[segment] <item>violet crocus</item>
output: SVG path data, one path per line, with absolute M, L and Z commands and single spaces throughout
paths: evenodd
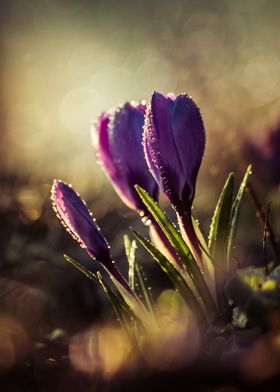
M 205 146 L 205 134 L 203 122 L 198 108 L 194 102 L 188 95 L 184 94 L 176 96 L 172 93 L 165 95 L 154 91 L 147 109 L 143 138 L 145 155 L 149 167 L 160 188 L 173 205 L 180 211 L 190 209 L 195 193 L 195 185 Z
M 198 108 L 190 96 L 183 94 L 176 96 L 172 93 L 166 95 L 156 92 L 154 92 L 147 107 L 143 137 L 143 141 L 145 156 L 150 170 L 162 191 L 177 211 L 188 238 L 199 254 L 199 248 L 193 228 L 191 218 L 191 208 L 195 193 L 196 179 L 203 156 L 205 145 L 205 132 L 203 122 Z
M 137 184 L 144 188 L 156 201 L 158 197 L 158 187 L 156 182 L 149 171 L 144 156 L 142 144 L 142 136 L 145 112 L 146 108 L 144 103 L 137 104 L 132 102 L 126 103 L 107 113 L 102 113 L 99 118 L 97 124 L 94 124 L 91 129 L 92 139 L 97 155 L 98 160 L 106 174 L 109 178 L 119 196 L 128 207 L 139 212 L 147 213 L 146 208 L 140 198 L 134 187 Z
M 107 113 L 102 113 L 99 118 L 97 124 L 93 124 L 91 129 L 92 141 L 96 151 L 98 160 L 119 196 L 128 207 L 138 212 L 143 217 L 143 221 L 150 225 L 150 232 L 153 239 L 167 257 L 178 260 L 174 263 L 182 265 L 159 226 L 150 215 L 135 188 L 136 184 L 145 189 L 153 199 L 157 201 L 158 197 L 158 187 L 157 183 L 150 172 L 144 154 L 142 140 L 144 121 L 146 106 L 143 101 L 139 104 L 132 102 L 128 102 Z
M 89 255 L 100 262 L 110 274 L 112 274 L 117 281 L 128 290 L 131 291 L 130 287 L 126 281 L 115 266 L 110 255 L 109 246 L 107 242 L 100 232 L 99 228 L 96 224 L 84 201 L 80 197 L 72 188 L 72 187 L 59 180 L 54 180 L 51 193 L 52 205 L 58 217 L 71 235 L 76 240 L 80 243 L 82 247 L 86 249 Z

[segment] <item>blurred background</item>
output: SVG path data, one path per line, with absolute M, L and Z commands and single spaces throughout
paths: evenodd
M 1 239 L 0 244 L 0 298 L 2 308 L 27 328 L 38 332 L 38 322 L 48 331 L 56 325 L 70 331 L 78 330 L 99 315 L 102 294 L 94 291 L 88 282 L 64 262 L 62 253 L 67 253 L 89 265 L 88 258 L 61 228 L 50 208 L 49 193 L 53 178 L 60 178 L 71 183 L 90 205 L 117 257 L 123 255 L 121 236 L 131 224 L 142 226 L 135 215 L 122 205 L 96 162 L 89 135 L 90 124 L 100 113 L 125 101 L 147 99 L 154 90 L 177 93 L 186 92 L 191 95 L 200 107 L 207 131 L 207 147 L 199 178 L 195 206 L 203 228 L 208 229 L 211 213 L 229 170 L 235 170 L 239 180 L 249 162 L 253 163 L 255 170 L 253 180 L 264 207 L 268 201 L 273 201 L 272 219 L 279 233 L 279 223 L 275 211 L 279 211 L 280 155 L 280 67 L 279 24 L 280 2 L 271 0 L 160 0 L 117 1 L 113 0 L 1 0 L 0 11 L 0 188 Z M 251 222 L 255 213 L 253 205 L 244 212 L 243 229 L 239 236 L 238 257 L 251 261 L 261 248 L 262 226 Z M 114 230 L 117 224 L 119 228 L 118 234 Z
M 32 181 L 47 183 L 56 176 L 71 182 L 81 191 L 99 192 L 107 182 L 96 165 L 89 137 L 90 121 L 96 119 L 99 113 L 127 100 L 148 98 L 153 90 L 189 93 L 200 106 L 208 134 L 207 156 L 215 154 L 206 170 L 208 176 L 216 175 L 222 160 L 232 151 L 236 151 L 245 135 L 257 137 L 278 120 L 279 113 L 280 59 L 280 48 L 277 41 L 280 5 L 278 1 L 257 0 L 171 1 L 141 0 L 137 1 L 83 0 L 77 1 L 48 0 L 42 1 L 24 0 L 4 1 L 1 5 L 1 166 L 4 173 L 10 172 L 22 174 Z

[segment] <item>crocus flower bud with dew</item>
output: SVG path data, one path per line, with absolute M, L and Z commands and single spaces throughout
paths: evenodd
M 196 179 L 203 156 L 205 145 L 205 132 L 203 122 L 198 108 L 189 95 L 183 94 L 176 96 L 172 93 L 166 95 L 156 92 L 154 92 L 147 107 L 143 137 L 144 150 L 146 159 L 151 172 L 162 191 L 174 207 L 177 212 L 185 233 L 198 254 L 200 251 L 193 228 L 191 217 L 191 208 L 195 193 Z
M 144 103 L 137 104 L 128 102 L 107 113 L 102 113 L 99 118 L 97 124 L 92 126 L 91 131 L 92 139 L 97 155 L 98 160 L 106 174 L 109 178 L 119 196 L 128 207 L 139 212 L 143 211 L 146 216 L 146 209 L 134 187 L 135 183 L 139 185 L 147 191 L 156 201 L 158 197 L 158 187 L 156 182 L 149 171 L 144 156 L 142 144 L 142 134 L 144 122 L 144 117 L 146 108 Z
M 158 197 L 158 187 L 157 183 L 150 172 L 145 159 L 142 142 L 142 136 L 146 107 L 143 101 L 139 105 L 133 102 L 129 103 L 128 102 L 107 113 L 102 113 L 99 118 L 97 124 L 93 124 L 91 129 L 92 141 L 96 151 L 98 160 L 119 196 L 128 207 L 138 212 L 142 217 L 143 221 L 150 225 L 150 231 L 153 239 L 167 257 L 177 258 L 158 224 L 153 220 L 142 201 L 135 188 L 136 184 L 145 189 L 153 199 L 157 201 Z
M 51 193 L 52 205 L 58 217 L 71 235 L 76 240 L 85 248 L 91 257 L 98 260 L 127 290 L 131 291 L 130 287 L 113 263 L 110 253 L 108 244 L 104 237 L 101 235 L 100 230 L 96 224 L 84 201 L 80 197 L 70 186 L 63 182 L 58 180 L 54 180 Z

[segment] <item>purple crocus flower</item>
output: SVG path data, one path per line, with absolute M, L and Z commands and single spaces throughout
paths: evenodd
M 146 108 L 144 104 L 127 103 L 107 113 L 102 113 L 98 120 L 98 124 L 92 127 L 92 136 L 93 144 L 96 150 L 98 159 L 105 172 L 109 178 L 120 197 L 128 207 L 139 212 L 143 210 L 146 214 L 146 209 L 134 187 L 135 183 L 139 185 L 147 191 L 153 198 L 157 200 L 158 194 L 158 187 L 156 182 L 150 173 L 144 157 L 142 142 L 142 136 L 145 112 Z
M 99 227 L 96 224 L 84 201 L 80 197 L 69 185 L 59 180 L 54 180 L 54 181 L 51 193 L 52 205 L 58 217 L 67 230 L 73 237 L 76 240 L 85 248 L 91 257 L 98 260 L 127 290 L 131 291 L 130 287 L 115 266 L 111 258 L 108 244 L 104 237 L 101 235 Z
M 205 134 L 203 122 L 198 108 L 194 102 L 188 95 L 184 94 L 176 96 L 172 93 L 165 95 L 154 91 L 147 109 L 143 137 L 144 148 L 146 160 L 150 169 L 160 188 L 176 209 L 181 214 L 184 210 L 189 212 L 194 198 L 196 179 L 204 151 L 205 145 Z
M 143 137 L 143 141 L 145 157 L 151 172 L 156 180 L 160 188 L 177 211 L 180 226 L 183 234 L 197 261 L 201 263 L 201 250 L 193 227 L 191 215 L 191 208 L 195 193 L 196 180 L 198 172 L 202 159 L 205 147 L 205 132 L 203 122 L 198 108 L 194 102 L 188 95 L 184 94 L 176 96 L 172 93 L 166 95 L 156 92 L 154 92 L 147 107 Z

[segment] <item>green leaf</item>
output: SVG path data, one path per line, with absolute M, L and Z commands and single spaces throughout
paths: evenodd
M 252 167 L 253 166 L 249 165 L 242 181 L 238 192 L 233 204 L 232 209 L 230 221 L 230 227 L 228 245 L 227 255 L 227 259 L 230 260 L 231 258 L 231 253 L 234 245 L 236 233 L 239 217 L 241 205 L 241 201 L 242 201 L 248 179 L 252 172 Z
M 88 278 L 95 282 L 98 282 L 98 280 L 97 276 L 82 265 L 70 257 L 68 255 L 64 254 L 64 257 L 66 260 L 68 262 L 78 269 L 81 272 Z
M 200 246 L 205 253 L 210 253 L 208 246 L 205 240 L 204 236 L 201 231 L 199 225 L 198 221 L 192 216 L 192 222 L 195 233 L 196 236 L 199 242 Z
M 152 300 L 151 296 L 150 291 L 145 283 L 146 279 L 144 273 L 143 268 L 140 266 L 135 257 L 137 247 L 136 240 L 130 241 L 128 235 L 124 235 L 124 243 L 127 257 L 129 265 L 129 283 L 132 289 L 136 291 L 145 303 L 149 311 L 153 313 L 153 309 Z
M 163 271 L 168 277 L 175 287 L 180 293 L 185 300 L 188 305 L 193 310 L 195 314 L 199 315 L 199 318 L 204 318 L 203 313 L 201 307 L 196 298 L 194 294 L 182 276 L 168 259 L 148 240 L 132 228 L 132 231 L 135 236 L 142 245 L 151 255 Z
M 216 206 L 212 220 L 210 229 L 208 246 L 212 258 L 214 262 L 214 266 L 216 286 L 217 300 L 220 312 L 224 313 L 228 305 L 224 293 L 224 286 L 227 275 L 228 266 L 227 263 L 227 254 L 231 214 L 233 198 L 234 184 L 234 177 L 233 173 L 230 173 L 224 186 Z
M 196 262 L 193 258 L 181 234 L 180 234 L 169 220 L 164 212 L 146 191 L 139 186 L 137 184 L 135 187 L 142 200 L 154 218 L 160 226 L 170 243 L 181 260 L 185 266 L 188 273 L 207 308 L 211 314 L 216 311 L 214 302 L 211 294 L 209 289 L 199 268 Z
M 138 286 L 140 294 L 144 301 L 147 307 L 152 314 L 154 312 L 152 302 L 151 291 L 147 286 L 145 283 L 146 280 L 145 275 L 142 267 L 136 260 L 135 265 L 135 269 L 137 278 Z
M 210 289 L 213 294 L 214 297 L 215 295 L 216 286 L 213 262 L 212 258 L 211 258 L 209 249 L 204 237 L 200 229 L 198 222 L 192 216 L 192 224 L 202 252 L 202 262 L 204 269 L 204 277 L 209 286 Z
M 123 240 L 124 238 L 124 245 L 127 258 L 128 262 L 128 276 L 129 284 L 133 291 L 134 289 L 135 291 L 135 260 L 136 246 L 136 242 L 134 241 L 131 242 L 128 236 L 129 235 L 124 235 Z
M 141 322 L 146 329 L 147 330 L 155 323 L 155 319 L 153 313 L 151 313 L 137 295 L 136 293 L 128 291 L 112 274 L 108 271 L 110 278 L 119 292 L 126 303 L 134 314 Z
M 118 320 L 119 320 L 122 326 L 128 335 L 131 340 L 133 337 L 132 328 L 132 322 L 136 322 L 134 315 L 122 297 L 118 297 L 111 289 L 104 280 L 102 275 L 98 270 L 97 275 L 97 277 L 100 284 L 105 294 L 109 300 L 114 310 Z
M 227 267 L 227 253 L 229 233 L 231 213 L 233 197 L 234 185 L 234 174 L 230 173 L 225 184 L 218 201 L 215 209 L 211 224 L 209 236 L 209 240 L 208 245 L 211 256 L 216 264 L 218 262 L 219 267 L 226 271 Z

